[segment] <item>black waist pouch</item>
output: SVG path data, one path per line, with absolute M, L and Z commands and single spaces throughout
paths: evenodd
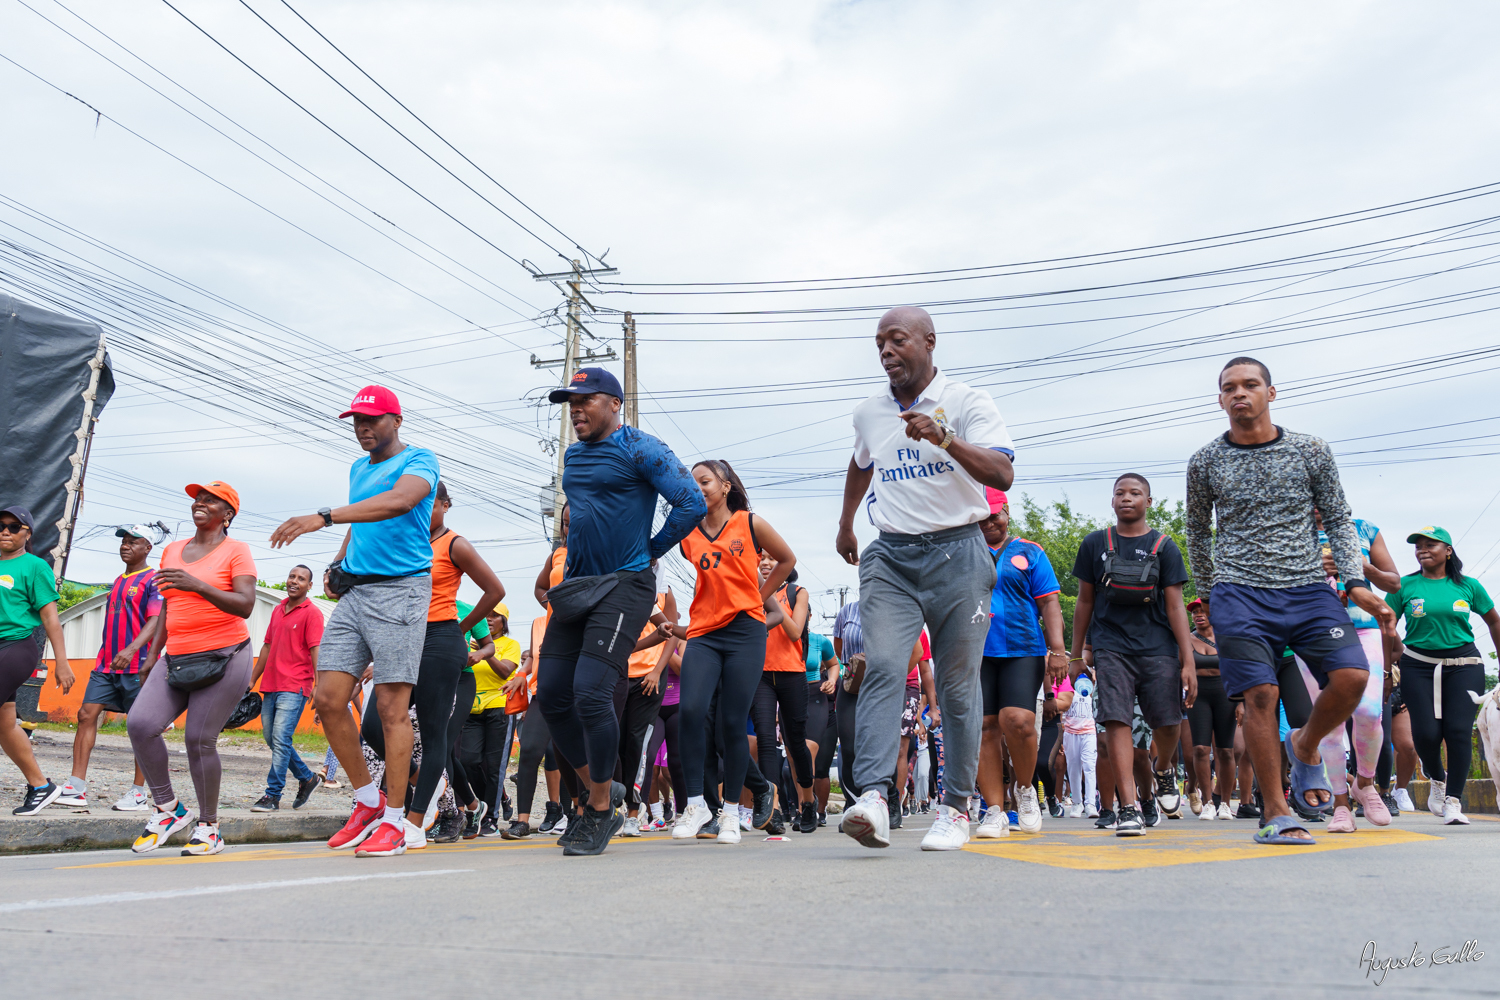
M 562 623 L 571 622 L 588 614 L 619 584 L 620 574 L 612 573 L 603 575 L 579 577 L 566 580 L 547 591 L 547 598 L 554 619 Z
M 248 646 L 249 638 L 235 646 L 214 650 L 178 655 L 169 654 L 165 656 L 168 685 L 178 690 L 192 692 L 209 686 L 220 680 L 226 672 L 228 663 L 238 652 Z
M 328 592 L 335 597 L 341 597 L 355 586 L 404 578 L 400 576 L 384 575 L 362 575 L 350 573 L 342 569 L 341 560 L 333 563 L 328 567 L 327 588 Z

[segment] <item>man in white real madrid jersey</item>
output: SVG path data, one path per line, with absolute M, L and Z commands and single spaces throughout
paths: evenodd
M 841 830 L 867 847 L 889 846 L 888 796 L 896 771 L 902 701 L 910 654 L 926 623 L 931 637 L 937 699 L 943 725 L 947 761 L 943 801 L 934 824 L 922 842 L 923 850 L 958 850 L 968 841 L 968 800 L 973 793 L 981 733 L 980 666 L 996 569 L 978 523 L 990 513 L 984 487 L 1008 490 L 1013 479 L 1011 438 L 993 400 L 987 393 L 948 379 L 933 364 L 936 335 L 930 315 L 918 307 L 902 307 L 888 311 L 879 321 L 875 340 L 890 386 L 854 409 L 855 449 L 847 474 L 837 550 L 846 561 L 859 567 L 861 616 L 867 665 L 858 696 L 853 783 L 861 795 L 844 816 Z M 881 535 L 860 554 L 852 520 L 861 503 Z

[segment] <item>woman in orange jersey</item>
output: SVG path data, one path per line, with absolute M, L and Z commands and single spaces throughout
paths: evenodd
M 423 741 L 425 762 L 417 774 L 405 822 L 406 849 L 426 848 L 425 815 L 446 769 L 452 775 L 458 771 L 451 754 L 473 701 L 475 686 L 465 634 L 485 621 L 485 612 L 504 599 L 505 588 L 471 543 L 445 526 L 445 514 L 453 506 L 444 482 L 437 481 L 430 528 L 432 550 L 431 593 L 424 646 L 417 681 L 411 695 Z M 461 579 L 466 574 L 485 591 L 478 604 L 460 622 L 456 600 Z M 360 735 L 384 758 L 384 732 L 378 713 L 367 711 Z M 467 806 L 482 822 L 484 805 L 469 794 Z M 455 704 L 464 706 L 455 713 Z
M 707 752 L 709 706 L 718 694 L 714 731 L 723 756 L 723 801 L 717 838 L 720 843 L 740 842 L 738 803 L 750 760 L 745 727 L 766 659 L 766 604 L 794 567 L 795 555 L 771 525 L 753 516 L 743 484 L 726 461 L 704 460 L 692 469 L 709 509 L 700 523 L 680 544 L 681 552 L 698 574 L 683 657 L 681 700 L 681 746 L 688 803 L 673 828 L 673 839 L 690 839 L 714 818 L 704 798 L 704 775 Z M 760 552 L 767 552 L 777 563 L 764 583 L 759 576 Z
M 817 809 L 813 794 L 813 755 L 817 748 L 807 746 L 806 731 L 808 709 L 804 633 L 810 610 L 808 592 L 795 584 L 795 568 L 773 595 L 783 612 L 782 622 L 767 631 L 765 668 L 753 696 L 752 715 L 756 733 L 759 770 L 778 788 L 782 787 L 776 728 L 779 707 L 781 731 L 798 787 L 798 805 L 783 801 L 782 808 L 788 822 L 800 832 L 811 833 L 817 829 Z M 762 580 L 767 580 L 776 565 L 769 552 L 763 553 L 759 566 Z

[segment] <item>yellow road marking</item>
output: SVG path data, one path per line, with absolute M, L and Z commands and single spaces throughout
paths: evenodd
M 971 842 L 964 850 L 989 856 L 1079 870 L 1116 870 L 1226 861 L 1284 857 L 1356 848 L 1385 846 L 1443 839 L 1395 827 L 1362 828 L 1353 834 L 1330 834 L 1313 827 L 1314 844 L 1305 846 L 1275 846 L 1254 844 L 1250 839 L 1254 829 L 1247 824 L 1233 831 L 1194 832 L 1155 828 L 1138 838 L 1119 838 L 1108 830 L 1054 831 L 1032 836 L 1015 834 L 1003 840 Z

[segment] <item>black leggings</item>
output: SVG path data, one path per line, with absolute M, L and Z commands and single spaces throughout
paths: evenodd
M 1413 742 L 1427 776 L 1431 779 L 1447 782 L 1445 794 L 1462 800 L 1471 761 L 1471 733 L 1478 709 L 1469 696 L 1470 689 L 1481 695 L 1485 690 L 1485 678 L 1482 664 L 1443 667 L 1442 680 L 1442 719 L 1436 719 L 1433 706 L 1435 665 L 1422 662 L 1404 654 L 1399 662 L 1403 695 L 1409 713 Z M 1444 768 L 1441 750 L 1446 745 L 1448 765 Z M 1477 652 L 1458 651 L 1454 656 L 1476 655 Z
M 826 697 L 828 713 L 822 736 L 814 741 L 820 746 L 815 762 L 814 775 L 816 780 L 825 780 L 829 779 L 833 759 L 837 750 L 839 741 L 837 724 L 838 716 L 837 705 L 831 695 Z
M 1197 678 L 1198 688 L 1197 697 L 1192 707 L 1187 710 L 1194 746 L 1209 747 L 1210 742 L 1221 750 L 1232 750 L 1236 725 L 1234 707 L 1228 698 L 1220 676 L 1199 674 Z
M 687 796 L 681 759 L 680 738 L 680 729 L 681 715 L 678 704 L 664 705 L 659 708 L 659 715 L 667 748 L 668 769 L 671 779 L 674 804 L 674 811 L 679 812 L 686 808 Z
M 504 707 L 497 706 L 478 713 L 466 715 L 461 729 L 460 754 L 464 770 L 474 782 L 473 797 L 485 803 L 490 811 L 498 816 L 503 787 L 507 739 L 511 718 L 506 715 Z M 455 789 L 457 793 L 457 780 L 455 775 Z
M 0 705 L 15 702 L 18 689 L 33 675 L 40 663 L 40 652 L 34 639 L 30 635 L 15 640 L 0 642 Z
M 843 790 L 847 806 L 852 806 L 862 790 L 854 779 L 855 743 L 855 726 L 858 696 L 842 689 L 838 692 L 836 706 L 836 729 L 839 746 L 840 766 L 840 783 Z
M 805 731 L 805 738 L 819 745 L 819 754 L 827 741 L 824 737 L 828 724 L 831 707 L 829 697 L 822 692 L 818 683 L 808 683 L 807 688 L 807 721 Z
M 766 647 L 766 624 L 742 611 L 720 629 L 688 639 L 682 660 L 680 709 L 682 714 L 681 742 L 685 785 L 689 796 L 704 795 L 710 724 L 709 709 L 718 693 L 716 714 L 711 722 L 724 760 L 723 795 L 729 802 L 738 802 L 745 783 L 749 759 L 746 725 L 757 685 L 763 672 Z
M 1055 798 L 1057 794 L 1054 771 L 1051 766 L 1051 753 L 1059 737 L 1060 729 L 1056 719 L 1044 722 L 1040 732 L 1034 777 L 1042 781 L 1045 796 Z M 918 789 L 919 795 L 925 795 L 925 790 Z
M 532 702 L 523 717 L 520 728 L 519 759 L 516 780 L 518 792 L 516 808 L 520 814 L 529 816 L 533 806 L 538 765 L 548 772 L 561 771 L 562 787 L 560 794 L 564 814 L 571 811 L 571 799 L 577 795 L 577 775 L 572 769 L 561 764 L 560 755 L 553 752 L 551 734 L 545 718 L 536 703 Z
M 646 695 L 642 688 L 642 677 L 629 681 L 622 707 L 620 759 L 621 779 L 626 788 L 626 803 L 632 809 L 637 809 L 645 798 L 649 800 L 654 769 L 654 756 L 648 757 L 646 751 L 657 735 L 654 728 L 664 694 L 659 685 L 654 694 Z
M 417 813 L 425 812 L 450 759 L 462 725 L 450 732 L 450 724 L 455 714 L 455 702 L 467 657 L 467 649 L 456 620 L 428 622 L 417 682 L 411 692 L 411 705 L 416 711 L 418 725 L 423 736 L 423 760 L 428 764 L 420 769 L 413 791 L 410 809 Z M 385 757 L 384 730 L 378 711 L 366 711 L 362 723 L 361 736 L 383 761 Z M 467 707 L 472 704 L 473 690 L 471 686 L 463 717 L 467 719 Z
M 806 744 L 807 688 L 805 671 L 764 671 L 753 696 L 752 715 L 757 736 L 758 762 L 762 775 L 779 777 L 781 769 L 780 756 L 776 741 L 777 710 L 779 705 L 783 739 L 799 785 L 810 789 L 813 779 L 813 766 L 811 754 Z
M 1383 743 L 1376 767 L 1376 783 L 1382 789 L 1389 790 L 1394 762 L 1392 698 L 1388 696 L 1383 699 Z M 1352 717 L 1349 724 L 1352 745 Z M 1352 764 L 1355 756 L 1351 754 L 1350 759 Z

